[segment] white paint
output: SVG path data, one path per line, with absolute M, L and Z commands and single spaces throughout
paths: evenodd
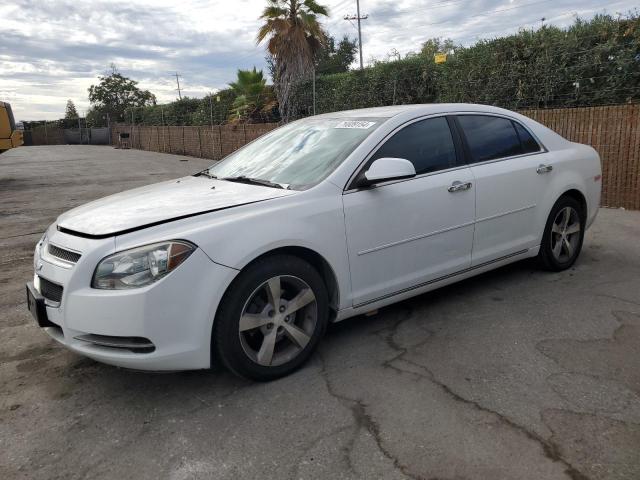
M 325 179 L 306 191 L 293 191 L 220 181 L 202 177 L 187 178 L 136 189 L 93 202 L 62 215 L 56 223 L 88 234 L 104 234 L 218 208 L 223 209 L 101 239 L 90 239 L 59 232 L 55 223 L 46 231 L 50 242 L 83 253 L 75 266 L 65 269 L 36 256 L 43 264 L 40 275 L 65 287 L 60 308 L 47 308 L 50 319 L 62 327 L 63 335 L 53 329 L 46 330 L 57 340 L 73 350 L 104 362 L 137 369 L 164 370 L 205 368 L 209 366 L 212 324 L 222 296 L 239 271 L 255 258 L 277 248 L 291 246 L 307 248 L 325 259 L 339 286 L 334 306 L 341 320 L 538 253 L 546 218 L 558 197 L 571 188 L 581 191 L 587 202 L 587 226 L 594 222 L 600 197 L 600 183 L 593 179 L 602 173 L 597 153 L 590 147 L 569 142 L 547 128 L 518 114 L 490 106 L 448 104 L 387 107 L 322 115 L 314 118 L 388 118 Z M 456 168 L 400 180 L 381 182 L 372 188 L 347 190 L 350 182 L 379 143 L 404 124 L 418 118 L 465 112 L 486 112 L 519 120 L 539 139 L 549 152 Z M 186 239 L 199 247 L 182 265 L 153 285 L 132 290 L 110 291 L 89 288 L 93 273 L 100 259 L 117 251 L 170 239 Z M 143 336 L 157 345 L 153 353 L 139 354 L 93 346 L 73 338 L 86 333 L 119 336 Z M 455 182 L 471 182 L 472 188 L 452 193 L 447 190 Z M 541 175 L 535 171 L 540 162 L 554 166 L 552 172 Z

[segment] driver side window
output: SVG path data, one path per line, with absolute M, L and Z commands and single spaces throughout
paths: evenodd
M 450 168 L 456 166 L 456 153 L 453 139 L 446 117 L 437 117 L 414 122 L 396 133 L 375 152 L 370 161 L 380 158 L 386 157 L 405 158 L 413 163 L 417 175 Z

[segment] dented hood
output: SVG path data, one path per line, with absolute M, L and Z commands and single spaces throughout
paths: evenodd
M 294 194 L 296 191 L 217 180 L 202 176 L 192 176 L 150 185 L 115 194 L 83 205 L 66 212 L 58 218 L 58 229 L 85 236 L 98 238 L 121 234 L 162 223 L 187 217 Z

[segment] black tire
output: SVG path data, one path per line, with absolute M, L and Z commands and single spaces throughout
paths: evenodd
M 551 271 L 561 271 L 570 268 L 575 262 L 581 252 L 584 236 L 586 215 L 581 204 L 575 198 L 568 196 L 562 196 L 555 204 L 552 208 L 546 223 L 539 252 L 537 258 L 539 265 L 544 269 Z M 563 215 L 567 208 L 572 209 L 576 212 L 580 228 L 573 243 L 571 254 L 569 254 L 568 249 L 562 246 L 560 259 L 554 252 L 553 245 L 560 239 L 561 243 L 562 233 L 554 233 L 554 226 L 558 228 L 558 217 Z
M 212 350 L 216 357 L 231 371 L 239 376 L 258 381 L 269 381 L 288 375 L 304 364 L 315 350 L 327 327 L 329 310 L 327 289 L 321 276 L 310 264 L 295 256 L 278 254 L 260 259 L 251 264 L 236 277 L 224 295 L 214 321 L 212 340 Z M 274 277 L 291 278 L 305 282 L 315 296 L 316 318 L 314 326 L 310 327 L 308 343 L 303 347 L 293 345 L 300 349 L 293 358 L 279 365 L 261 365 L 245 351 L 247 344 L 240 330 L 240 318 L 245 310 L 246 305 L 253 299 L 261 287 Z M 257 329 L 252 334 L 261 335 L 264 326 Z M 286 294 L 286 286 L 283 286 L 283 300 Z M 291 339 L 285 338 L 288 342 L 294 343 Z

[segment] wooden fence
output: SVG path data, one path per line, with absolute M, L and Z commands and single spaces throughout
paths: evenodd
M 167 153 L 192 156 L 219 160 L 247 143 L 277 127 L 278 123 L 264 123 L 258 124 L 221 125 L 207 126 L 135 126 L 118 124 L 112 127 L 112 142 L 114 146 L 118 145 L 118 138 L 120 133 L 129 134 L 129 141 L 132 148 Z
M 640 210 L 640 104 L 627 104 L 623 105 L 556 109 L 527 110 L 520 112 L 547 126 L 572 141 L 591 145 L 598 151 L 602 159 L 603 177 L 602 206 L 606 206 Z M 202 157 L 218 160 L 250 141 L 275 128 L 278 124 L 221 125 L 219 126 L 141 126 L 117 125 L 112 128 L 113 145 L 117 144 L 119 132 L 129 133 L 133 148 L 154 151 Z M 53 142 L 58 143 L 58 135 L 54 135 Z M 52 143 L 52 135 L 47 139 Z
M 624 105 L 557 109 L 525 110 L 521 113 L 545 125 L 571 141 L 592 145 L 599 153 L 602 161 L 603 183 L 601 205 L 606 206 L 640 210 L 640 104 L 628 104 Z

